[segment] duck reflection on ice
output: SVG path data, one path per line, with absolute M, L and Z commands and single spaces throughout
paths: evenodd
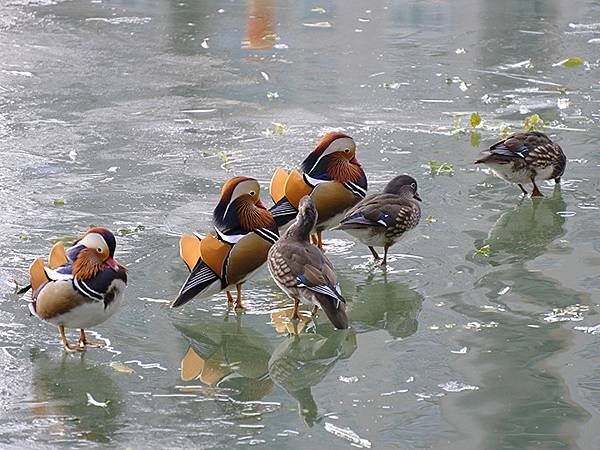
M 558 185 L 554 191 L 552 197 L 523 201 L 513 209 L 503 214 L 490 231 L 487 239 L 475 242 L 475 247 L 480 248 L 485 245 L 490 245 L 491 252 L 486 261 L 497 268 L 488 272 L 476 282 L 476 286 L 486 286 L 489 290 L 488 297 L 497 298 L 499 292 L 509 285 L 512 293 L 518 293 L 529 303 L 537 303 L 546 308 L 550 306 L 566 306 L 576 303 L 588 303 L 588 295 L 565 287 L 558 281 L 545 275 L 541 272 L 528 270 L 527 263 L 545 254 L 553 242 L 565 234 L 565 217 L 558 213 L 567 210 L 567 205 L 563 199 Z M 565 267 L 565 272 L 570 269 Z
M 276 348 L 269 361 L 268 366 L 271 379 L 297 400 L 300 415 L 309 427 L 313 426 L 315 422 L 319 422 L 321 418 L 318 413 L 318 407 L 312 395 L 311 388 L 322 381 L 340 359 L 347 359 L 353 354 L 357 347 L 355 333 L 351 330 L 334 330 L 332 326 L 328 324 L 316 327 L 315 333 L 293 334 Z
M 267 49 L 273 47 L 276 39 L 275 27 L 273 17 L 274 13 L 273 0 L 249 0 L 247 5 L 248 17 L 244 41 L 242 43 L 242 48 L 255 49 Z
M 268 375 L 268 363 L 272 348 L 268 340 L 260 333 L 250 328 L 241 326 L 241 317 L 237 314 L 236 321 L 232 323 L 208 319 L 199 321 L 192 324 L 175 324 L 176 328 L 189 340 L 190 345 L 181 362 L 181 376 L 183 381 L 198 380 L 207 385 L 232 390 L 230 396 L 234 399 L 240 401 L 248 401 L 260 399 L 272 391 L 273 384 Z
M 501 215 L 489 233 L 488 238 L 481 243 L 476 242 L 477 248 L 489 244 L 492 252 L 489 262 L 493 265 L 521 262 L 532 260 L 545 253 L 550 243 L 565 234 L 564 224 L 566 219 L 558 213 L 566 210 L 567 205 L 562 196 L 558 186 L 554 191 L 552 197 L 544 198 L 538 198 L 531 200 L 524 199 L 513 209 Z
M 388 282 L 386 275 L 383 282 L 375 282 L 371 275 L 365 284 L 356 286 L 356 292 L 352 294 L 352 302 L 349 308 L 350 324 L 359 332 L 371 331 L 375 329 L 384 329 L 394 338 L 407 337 L 417 332 L 418 322 L 417 317 L 421 309 L 423 297 L 420 293 L 403 283 Z
M 31 413 L 35 416 L 57 419 L 61 422 L 55 432 L 73 436 L 73 445 L 81 439 L 105 444 L 114 441 L 112 436 L 120 428 L 117 419 L 122 413 L 121 393 L 118 386 L 105 372 L 107 368 L 102 369 L 86 364 L 85 355 L 77 357 L 63 352 L 59 361 L 52 359 L 48 353 L 32 348 L 31 357 L 33 365 Z M 96 401 L 108 403 L 105 407 L 88 406 L 87 392 L 91 394 Z

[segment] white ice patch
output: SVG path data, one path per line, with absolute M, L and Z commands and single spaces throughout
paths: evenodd
M 333 424 L 329 422 L 325 422 L 324 429 L 335 436 L 339 437 L 346 440 L 356 447 L 363 448 L 371 448 L 371 443 L 368 439 L 359 438 L 361 437 L 349 428 L 344 428 L 338 427 Z
M 475 391 L 480 389 L 478 386 L 469 385 L 461 382 L 455 381 L 450 381 L 448 382 L 437 385 L 441 388 L 445 391 L 450 392 Z

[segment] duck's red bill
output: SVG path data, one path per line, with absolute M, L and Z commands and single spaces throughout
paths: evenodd
M 109 257 L 105 262 L 107 265 L 115 271 L 119 271 L 119 267 L 117 263 L 114 259 L 115 258 Z

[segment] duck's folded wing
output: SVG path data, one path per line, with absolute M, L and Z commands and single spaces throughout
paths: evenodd
M 297 287 L 304 287 L 314 292 L 322 294 L 334 300 L 335 302 L 336 309 L 340 307 L 340 303 L 345 303 L 345 299 L 342 297 L 340 287 L 334 273 L 329 267 L 325 265 L 322 267 L 323 271 L 310 264 L 306 264 L 304 268 L 304 273 L 297 276 L 298 283 Z
M 298 210 L 284 197 L 272 207 L 269 210 L 273 217 L 278 227 L 280 227 L 286 224 L 295 218 L 298 212 Z
M 317 293 L 322 294 L 334 300 L 336 309 L 339 308 L 340 303 L 345 303 L 345 299 L 342 297 L 340 287 L 334 270 L 330 262 L 321 252 L 316 246 L 308 246 L 302 251 L 298 251 L 293 254 L 290 263 L 290 267 L 296 279 L 297 287 L 301 288 L 305 288 Z
M 383 229 L 398 226 L 406 228 L 411 228 L 417 224 L 420 218 L 420 210 L 415 206 L 402 200 L 398 200 L 397 196 L 391 196 L 391 198 L 379 198 L 378 201 L 372 202 L 354 210 L 347 215 L 340 223 L 337 229 L 345 229 L 369 227 L 380 227 Z

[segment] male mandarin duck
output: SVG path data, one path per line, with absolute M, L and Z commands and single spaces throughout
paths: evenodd
M 317 222 L 317 212 L 313 199 L 307 195 L 300 200 L 298 213 L 295 221 L 275 244 L 270 249 L 268 255 L 268 268 L 277 285 L 294 301 L 294 310 L 292 318 L 296 320 L 300 318 L 298 310 L 300 301 L 313 305 L 312 315 L 316 316 L 319 307 L 324 310 L 327 316 L 334 326 L 339 329 L 348 329 L 348 319 L 344 309 L 345 300 L 342 295 L 333 265 L 323 253 L 309 241 L 310 234 Z
M 567 160 L 560 146 L 552 141 L 542 132 L 521 132 L 513 134 L 491 146 L 475 164 L 483 164 L 489 167 L 495 175 L 511 183 L 516 183 L 524 194 L 528 194 L 522 184 L 531 182 L 533 186 L 531 197 L 542 196 L 535 180 L 545 180 L 554 179 L 556 184 L 559 183 L 566 167 Z
M 417 183 L 415 179 L 407 175 L 402 175 L 394 178 L 387 184 L 382 193 L 371 195 L 359 202 L 355 207 L 350 210 L 335 229 L 341 229 L 358 239 L 368 247 L 376 260 L 381 259 L 373 246 L 384 246 L 384 256 L 381 264 L 386 266 L 388 249 L 401 238 L 404 233 L 412 229 L 419 223 L 421 212 L 419 204 L 421 200 L 417 191 Z
M 102 227 L 92 227 L 66 251 L 61 241 L 52 246 L 48 266 L 40 256 L 32 263 L 29 269 L 31 284 L 20 291 L 21 294 L 32 288 L 32 300 L 29 305 L 30 312 L 40 319 L 58 327 L 65 349 L 72 352 L 85 350 L 86 346 L 100 346 L 98 342 L 87 341 L 84 329 L 100 324 L 112 316 L 123 303 L 123 295 L 127 281 L 126 268 L 115 261 L 114 256 L 116 241 L 112 232 Z M 77 346 L 70 345 L 65 335 L 65 328 L 80 328 L 80 338 Z
M 236 309 L 243 309 L 241 294 L 241 285 L 248 279 L 266 262 L 268 251 L 278 238 L 278 228 L 271 214 L 260 201 L 260 185 L 254 178 L 238 176 L 231 179 L 224 184 L 219 201 L 213 213 L 213 223 L 216 235 L 208 234 L 204 237 L 193 235 L 183 235 L 180 241 L 180 253 L 190 272 L 176 299 L 171 303 L 171 307 L 181 306 L 197 296 L 204 299 L 225 289 L 229 304 L 234 300 L 229 291 L 233 286 L 237 288 Z
M 294 170 L 288 174 L 285 170 L 278 168 L 272 178 L 270 188 L 271 196 L 275 204 L 270 210 L 279 227 L 283 227 L 295 218 L 300 200 L 304 195 L 310 195 L 313 200 L 318 213 L 318 219 L 314 230 L 316 234 L 313 240 L 322 250 L 323 245 L 321 235 L 322 231 L 337 225 L 345 212 L 365 197 L 367 190 L 367 178 L 355 156 L 356 146 L 354 140 L 348 135 L 338 132 L 330 132 L 325 134 L 316 147 L 303 162 L 301 167 L 302 173 Z

